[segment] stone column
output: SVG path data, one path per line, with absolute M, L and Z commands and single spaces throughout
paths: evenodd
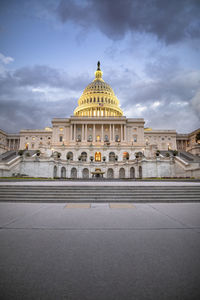
M 87 139 L 87 124 L 85 124 L 85 139 L 87 142 L 88 137 Z
M 96 137 L 95 128 L 95 124 L 93 124 L 93 142 L 96 142 Z
M 125 142 L 127 138 L 126 133 L 126 125 L 124 125 L 124 140 Z
M 122 127 L 123 125 L 121 123 L 121 138 L 120 139 L 122 143 L 123 140 L 123 128 Z
M 113 123 L 113 141 L 115 141 L 115 125 Z
M 76 141 L 76 124 L 74 124 L 74 141 Z
M 111 141 L 111 124 L 109 124 L 109 128 L 110 136 L 109 140 Z
M 81 141 L 84 141 L 84 124 L 82 124 L 82 132 Z
M 101 126 L 101 142 L 105 141 L 104 140 L 104 136 L 103 123 Z

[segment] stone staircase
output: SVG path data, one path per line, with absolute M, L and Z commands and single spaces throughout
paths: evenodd
M 62 202 L 66 203 L 69 202 L 134 202 L 138 203 L 153 202 L 200 202 L 200 185 L 182 186 L 105 186 L 100 186 L 31 186 L 27 186 L 4 185 L 0 186 L 0 202 L 41 202 L 45 203 Z

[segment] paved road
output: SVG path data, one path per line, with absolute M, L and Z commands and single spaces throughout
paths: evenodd
M 162 300 L 189 300 L 200 300 L 200 204 L 196 203 L 180 204 L 111 204 L 67 204 L 0 203 L 0 298 L 4 300 L 10 299 L 19 300 L 27 299 L 70 300 L 141 300 L 145 299 Z

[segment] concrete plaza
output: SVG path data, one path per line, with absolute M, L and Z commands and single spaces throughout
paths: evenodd
M 200 249 L 200 203 L 147 204 L 119 203 L 115 204 L 79 203 L 36 204 L 32 203 L 0 203 L 0 290 L 1 300 L 13 299 L 17 300 L 34 299 L 102 300 L 143 299 L 163 300 L 167 299 L 194 300 L 200 299 L 200 261 L 199 257 Z

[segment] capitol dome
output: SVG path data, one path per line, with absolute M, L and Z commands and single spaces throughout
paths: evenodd
M 78 107 L 74 111 L 74 116 L 101 117 L 119 117 L 123 115 L 123 113 L 119 106 L 119 101 L 115 95 L 113 90 L 102 78 L 103 73 L 100 69 L 100 61 L 97 64 L 97 70 L 95 73 L 95 78 L 92 83 L 87 86 L 78 101 Z

